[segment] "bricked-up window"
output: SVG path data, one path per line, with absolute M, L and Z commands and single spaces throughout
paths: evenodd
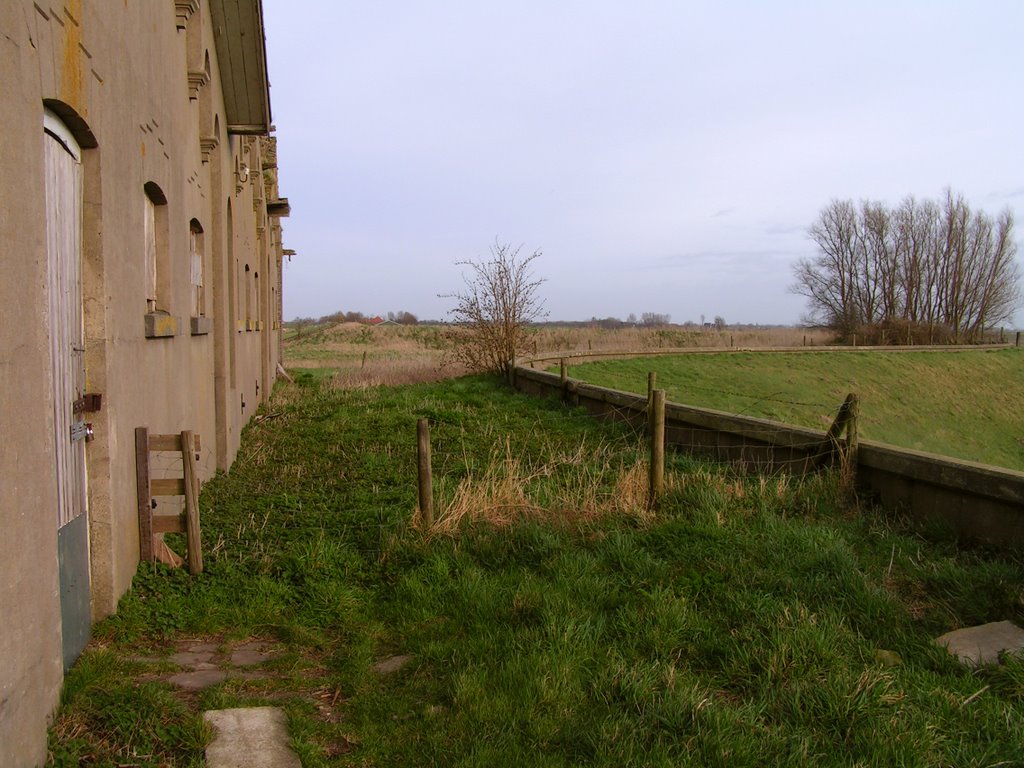
M 206 301 L 204 279 L 204 261 L 205 257 L 204 240 L 204 232 L 198 220 L 192 219 L 190 223 L 190 274 L 191 296 L 191 316 L 196 317 L 206 317 L 205 309 Z
M 251 330 L 253 316 L 252 313 L 252 276 L 249 264 L 244 264 L 244 279 L 245 307 L 244 330 Z
M 166 198 L 158 185 L 152 182 L 147 182 L 144 187 L 145 197 L 144 226 L 145 290 L 146 312 L 167 311 L 169 299 L 169 275 L 167 269 L 167 251 L 168 243 Z
M 261 309 L 260 277 L 258 272 L 254 272 L 253 287 L 253 292 L 254 296 L 253 305 L 254 309 L 253 318 L 256 328 L 259 329 L 259 324 L 262 319 Z

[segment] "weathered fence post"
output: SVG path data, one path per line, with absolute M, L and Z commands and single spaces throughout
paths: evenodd
M 183 431 L 180 435 L 183 466 L 188 570 L 193 576 L 202 573 L 203 567 L 199 513 L 199 480 L 196 462 L 196 453 L 194 435 L 192 431 Z
M 368 351 L 364 351 L 362 357 L 362 361 L 361 366 L 364 370 L 366 364 Z
M 848 472 L 851 482 L 855 480 L 857 468 L 857 455 L 859 444 L 858 419 L 859 419 L 859 396 L 851 393 L 848 397 L 849 406 L 848 411 L 846 429 Z
M 651 401 L 649 491 L 649 508 L 654 510 L 663 492 L 664 486 L 665 439 L 665 390 L 655 389 L 652 393 Z
M 807 338 L 805 333 L 802 338 L 802 346 L 806 347 L 807 345 Z
M 420 517 L 425 530 L 429 530 L 433 523 L 434 516 L 432 492 L 432 478 L 430 437 L 429 422 L 427 418 L 419 418 L 417 424 L 418 447 L 417 451 L 418 467 L 418 494 Z
M 648 376 L 647 403 L 646 417 L 648 433 L 650 434 L 653 429 L 653 394 L 656 387 L 657 375 L 655 371 L 649 371 Z
M 560 384 L 561 398 L 563 402 L 567 400 L 568 392 L 568 367 L 565 358 L 560 358 Z
M 1020 345 L 1021 339 L 1021 333 L 1019 330 L 1016 334 L 1016 341 L 1015 346 L 1019 348 L 1021 344 Z

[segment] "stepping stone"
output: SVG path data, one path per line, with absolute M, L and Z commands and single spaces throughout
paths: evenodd
M 232 652 L 230 656 L 230 664 L 237 666 L 250 666 L 259 664 L 271 658 L 273 654 L 268 652 L 252 648 L 239 648 Z
M 301 763 L 297 755 L 291 750 L 286 716 L 283 710 L 277 707 L 250 707 L 208 711 L 203 714 L 204 720 L 216 729 L 216 736 L 206 749 L 207 768 L 301 768 Z
M 171 684 L 183 689 L 195 691 L 204 689 L 211 686 L 222 682 L 227 678 L 227 674 L 223 671 L 218 669 L 208 669 L 206 670 L 199 670 L 182 673 L 172 676 L 168 680 Z
M 216 653 L 219 647 L 217 643 L 209 642 L 200 642 L 196 643 L 188 643 L 182 650 L 190 652 L 201 653 Z
M 963 663 L 969 665 L 977 665 L 999 663 L 1000 652 L 1015 653 L 1024 652 L 1024 630 L 1009 621 L 1001 621 L 953 631 L 945 634 L 936 639 L 937 643 L 945 647 Z
M 384 675 L 393 673 L 399 671 L 414 658 L 410 655 L 396 655 L 383 660 L 377 663 L 374 667 L 378 674 Z
M 213 652 L 199 652 L 187 651 L 176 653 L 167 658 L 168 660 L 180 666 L 193 666 L 202 663 L 208 663 L 212 661 L 214 655 Z

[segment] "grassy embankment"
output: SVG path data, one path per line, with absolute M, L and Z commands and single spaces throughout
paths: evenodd
M 656 371 L 658 385 L 671 401 L 767 418 L 782 422 L 827 429 L 846 394 L 855 391 L 861 398 L 860 436 L 905 447 L 1024 471 L 1024 353 L 1016 349 L 992 351 L 948 352 L 865 352 L 768 353 L 746 352 L 600 361 L 572 366 L 569 375 L 598 385 L 635 392 L 646 392 L 648 371 Z
M 636 436 L 556 405 L 514 395 L 498 383 L 475 378 L 397 388 L 338 389 L 321 373 L 299 370 L 296 385 L 279 384 L 265 419 L 248 427 L 233 471 L 206 484 L 201 498 L 207 569 L 201 578 L 144 565 L 116 615 L 95 627 L 95 639 L 69 676 L 50 742 L 56 765 L 199 765 L 207 733 L 198 714 L 208 708 L 270 704 L 283 706 L 303 765 L 623 766 L 628 765 L 1006 765 L 1024 762 L 1024 659 L 974 671 L 960 667 L 931 638 L 954 627 L 1001 619 L 1024 621 L 1024 562 L 925 539 L 873 511 L 849 509 L 833 477 L 748 479 L 679 458 L 669 468 L 669 491 L 656 515 L 643 505 L 642 443 Z M 234 678 L 199 693 L 181 693 L 162 680 L 172 666 L 159 661 L 188 637 L 226 646 L 257 637 L 280 649 L 265 678 Z M 428 536 L 413 526 L 415 419 L 431 418 L 442 529 Z M 376 673 L 374 663 L 397 653 L 413 659 L 390 676 Z M 444 527 L 449 512 L 462 520 Z

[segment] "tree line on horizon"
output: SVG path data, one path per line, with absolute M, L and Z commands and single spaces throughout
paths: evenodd
M 367 315 L 358 311 L 338 311 L 318 318 L 308 317 L 297 317 L 287 323 L 291 326 L 304 327 L 313 325 L 330 324 L 349 322 L 364 324 L 373 324 L 386 321 L 404 325 L 416 325 L 419 321 L 416 315 L 406 311 L 388 312 L 384 315 Z
M 866 339 L 888 328 L 898 338 L 912 335 L 963 342 L 979 341 L 985 330 L 1011 319 L 1020 302 L 1020 271 L 1015 259 L 1017 247 L 1013 237 L 1013 213 L 1007 208 L 993 218 L 982 210 L 973 211 L 963 196 L 948 189 L 941 200 L 918 200 L 909 195 L 895 209 L 876 201 L 833 200 L 821 212 L 808 231 L 818 250 L 816 257 L 801 259 L 794 266 L 795 283 L 790 290 L 809 299 L 807 322 L 827 326 L 845 338 L 856 335 Z

